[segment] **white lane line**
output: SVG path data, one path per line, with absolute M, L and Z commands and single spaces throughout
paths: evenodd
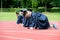
M 15 32 L 18 33 L 16 32 L 20 32 L 32 34 L 40 34 L 52 36 L 60 36 L 60 34 L 56 33 L 55 35 L 55 33 L 51 33 L 43 32 L 42 33 L 38 32 L 38 33 L 34 31 L 24 31 L 20 30 L 22 31 L 16 31 L 18 30 L 14 31 L 6 30 L 4 31 L 0 31 L 1 32 L 13 32 L 11 33 Z
M 0 36 L 0 38 L 8 38 L 13 39 L 24 40 L 32 40 L 34 39 L 26 38 L 17 37 L 7 36 Z

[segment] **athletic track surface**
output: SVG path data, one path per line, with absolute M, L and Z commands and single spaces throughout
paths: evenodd
M 57 25 L 57 29 L 55 29 L 52 27 L 46 30 L 40 30 L 32 29 L 34 30 L 28 29 L 22 26 L 22 24 L 17 25 L 15 21 L 0 21 L 0 40 L 60 40 L 60 22 L 54 22 L 50 22 L 50 24 L 54 24 L 55 23 Z

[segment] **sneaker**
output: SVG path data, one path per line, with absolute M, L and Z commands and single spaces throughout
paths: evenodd
M 57 28 L 56 24 L 51 25 L 53 26 L 53 28 L 57 29 Z
M 34 27 L 30 27 L 31 31 L 33 28 Z

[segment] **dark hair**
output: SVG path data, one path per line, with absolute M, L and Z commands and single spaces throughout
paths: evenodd
M 15 13 L 18 14 L 20 13 L 18 12 L 23 12 L 23 10 L 20 10 Z
M 17 14 L 19 14 L 18 10 L 16 13 Z
M 23 15 L 25 18 L 25 16 L 27 12 L 28 11 L 23 11 Z
M 22 12 L 23 12 L 23 10 L 19 10 Z
M 27 9 L 27 10 L 32 12 L 32 9 Z

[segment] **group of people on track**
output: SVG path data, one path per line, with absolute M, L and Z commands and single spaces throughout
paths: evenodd
M 24 27 L 28 27 L 30 29 L 34 29 L 32 28 L 37 29 L 46 29 L 50 28 L 50 26 L 47 16 L 39 12 L 34 12 L 30 9 L 26 9 L 28 10 L 20 10 L 16 12 L 17 20 L 17 24 L 18 24 L 22 23 Z

